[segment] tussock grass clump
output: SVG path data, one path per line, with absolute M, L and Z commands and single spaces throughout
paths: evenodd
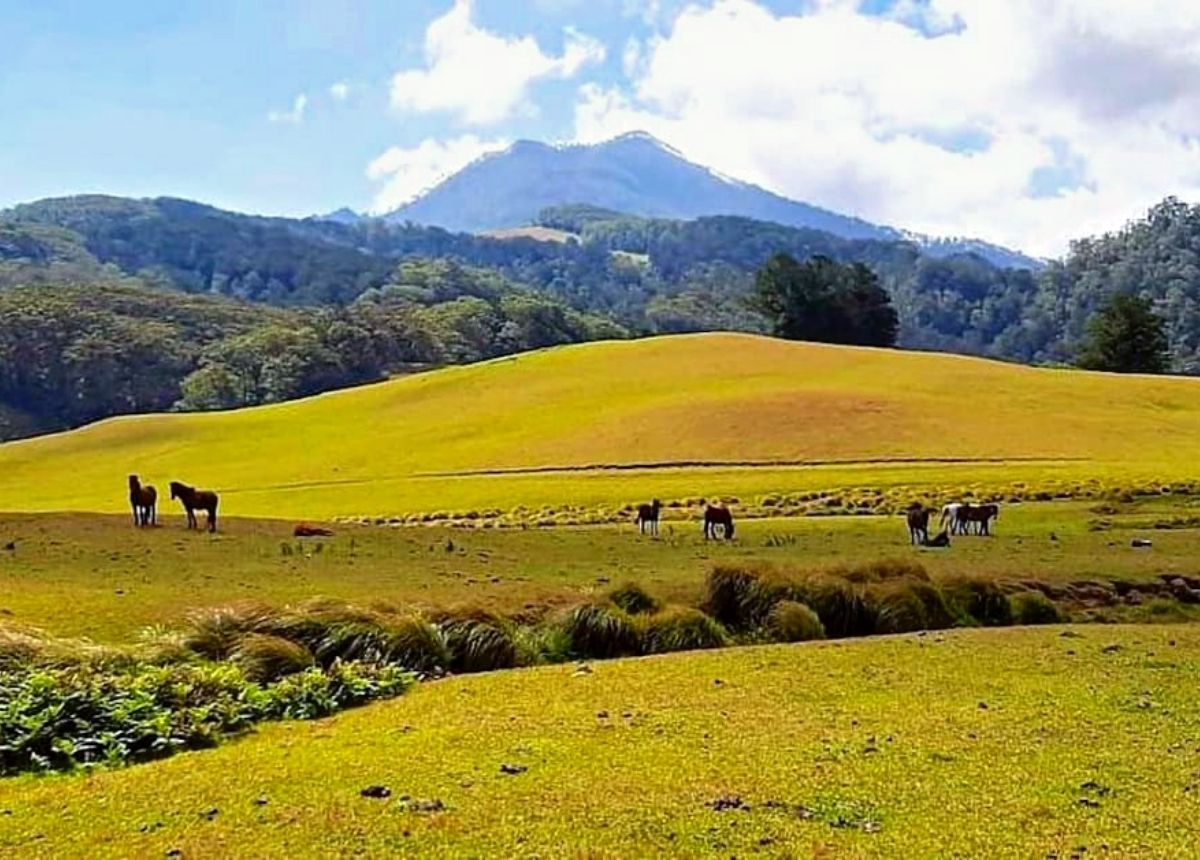
M 796 642 L 825 639 L 825 629 L 817 613 L 804 603 L 790 600 L 782 600 L 773 607 L 768 615 L 764 629 L 773 641 L 784 642 Z
M 922 580 L 901 580 L 875 587 L 871 595 L 877 608 L 876 630 L 881 633 L 901 633 L 932 629 L 943 629 L 955 626 L 957 619 L 940 590 L 930 582 Z
M 802 591 L 799 580 L 782 571 L 766 566 L 718 565 L 712 569 L 706 582 L 706 590 L 701 609 L 731 630 L 747 630 L 762 624 L 774 605 L 783 599 L 802 599 Z
M 223 660 L 228 658 L 244 633 L 271 632 L 269 623 L 278 616 L 278 611 L 255 603 L 242 603 L 196 611 L 189 615 L 182 643 L 189 651 L 211 660 Z
M 570 610 L 563 619 L 562 628 L 568 639 L 570 652 L 573 656 L 598 659 L 637 655 L 640 649 L 640 634 L 632 616 L 612 603 L 606 602 L 594 602 L 578 606 Z
M 1061 623 L 1067 619 L 1056 604 L 1039 591 L 1025 591 L 1014 595 L 1010 600 L 1012 613 L 1015 623 L 1026 625 L 1048 624 Z
M 1013 614 L 1011 602 L 997 582 L 987 579 L 967 577 L 957 577 L 942 581 L 942 591 L 947 596 L 950 607 L 959 613 L 961 622 L 973 622 L 986 627 L 997 626 L 1007 626 L 1013 624 Z
M 610 591 L 607 596 L 610 601 L 626 612 L 632 615 L 651 613 L 657 612 L 661 607 L 661 603 L 637 583 L 627 583 Z
M 833 567 L 826 575 L 842 578 L 855 583 L 863 584 L 888 582 L 898 580 L 915 580 L 930 582 L 931 578 L 923 566 L 915 561 L 904 559 L 883 559 L 879 560 L 848 566 Z
M 641 644 L 643 653 L 652 654 L 723 647 L 729 644 L 729 638 L 724 628 L 710 616 L 695 608 L 680 606 L 669 606 L 651 615 L 641 616 L 642 639 Z
M 817 613 L 829 637 L 837 638 L 872 635 L 877 632 L 878 620 L 876 607 L 869 598 L 867 591 L 862 585 L 843 579 L 824 577 L 815 579 L 806 585 L 803 601 Z
M 242 668 L 248 678 L 260 682 L 274 681 L 289 675 L 304 671 L 314 664 L 313 654 L 304 646 L 275 635 L 251 633 L 241 636 L 232 650 L 231 659 Z
M 516 627 L 511 621 L 491 611 L 479 608 L 463 608 L 443 614 L 437 620 L 437 627 L 445 642 L 451 671 L 458 673 L 488 671 L 515 667 L 529 661 L 519 644 Z

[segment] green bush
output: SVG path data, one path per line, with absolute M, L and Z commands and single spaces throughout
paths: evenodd
M 640 639 L 639 632 L 631 616 L 623 610 L 613 604 L 604 601 L 577 606 L 568 612 L 562 622 L 562 628 L 567 638 L 571 655 L 580 658 L 609 658 L 635 655 L 639 653 Z
M 173 666 L 135 666 L 117 670 L 86 666 L 63 668 L 32 668 L 0 674 L 0 774 L 67 769 L 98 763 L 113 765 L 165 757 L 179 750 L 210 747 L 224 734 L 244 730 L 259 720 L 275 718 L 306 718 L 320 716 L 373 699 L 399 695 L 412 681 L 411 676 L 395 668 L 339 663 L 326 672 L 312 667 L 264 687 L 252 682 L 238 664 L 191 663 Z
M 729 644 L 729 638 L 723 627 L 711 617 L 696 608 L 678 606 L 669 606 L 654 614 L 641 617 L 642 634 L 641 649 L 643 653 L 651 654 L 690 650 L 718 648 Z
M 734 630 L 747 630 L 761 626 L 775 604 L 784 599 L 802 599 L 803 586 L 786 573 L 770 567 L 744 567 L 721 565 L 712 569 L 706 582 L 706 594 L 701 608 L 727 628 Z
M 888 582 L 875 587 L 870 593 L 875 604 L 877 616 L 876 628 L 879 633 L 901 633 L 922 630 L 943 629 L 955 626 L 956 616 L 937 587 L 925 580 L 903 580 Z
M 1039 591 L 1026 591 L 1014 595 L 1011 600 L 1012 615 L 1015 623 L 1026 625 L 1051 624 L 1064 622 L 1065 617 L 1056 604 Z
M 639 584 L 627 583 L 609 592 L 608 599 L 617 606 L 626 612 L 632 615 L 651 613 L 657 612 L 661 607 L 660 602 L 643 589 Z
M 817 613 L 804 603 L 790 600 L 782 600 L 775 605 L 768 614 L 765 625 L 765 631 L 773 641 L 784 642 L 798 642 L 825 638 L 825 630 Z
M 270 623 L 277 614 L 274 610 L 255 604 L 247 603 L 201 610 L 192 613 L 188 619 L 188 625 L 183 638 L 183 646 L 196 654 L 211 660 L 223 660 L 228 658 L 243 634 L 259 632 L 271 633 Z

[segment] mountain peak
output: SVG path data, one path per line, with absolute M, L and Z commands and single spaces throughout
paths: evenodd
M 685 220 L 717 215 L 731 215 L 827 232 L 843 238 L 896 240 L 906 238 L 902 231 L 784 197 L 757 186 L 728 177 L 694 162 L 647 131 L 637 130 L 594 144 L 549 145 L 531 140 L 518 140 L 507 149 L 485 155 L 383 218 L 394 223 L 410 221 L 462 232 L 480 232 L 533 225 L 542 209 L 574 204 L 584 204 L 637 216 Z M 1026 261 L 1031 268 L 1039 263 L 1014 252 L 981 243 L 942 242 L 917 241 L 938 257 L 967 250 L 1014 265 Z

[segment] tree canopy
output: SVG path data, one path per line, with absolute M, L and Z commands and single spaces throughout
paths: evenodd
M 1154 314 L 1152 304 L 1147 298 L 1126 294 L 1116 294 L 1092 316 L 1087 325 L 1087 338 L 1078 358 L 1079 366 L 1087 369 L 1125 373 L 1164 373 L 1168 367 L 1168 343 L 1163 320 Z

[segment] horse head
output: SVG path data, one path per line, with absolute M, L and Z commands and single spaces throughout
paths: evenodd
M 185 485 L 177 481 L 172 481 L 170 484 L 171 498 L 172 500 L 183 497 L 187 489 Z
M 139 478 L 136 474 L 132 474 L 128 476 L 128 485 L 131 490 L 136 490 L 140 488 L 140 482 Z

